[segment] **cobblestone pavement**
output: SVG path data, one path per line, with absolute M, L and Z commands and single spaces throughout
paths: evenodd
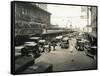
M 87 56 L 86 55 L 84 51 L 78 51 L 75 49 L 76 39 L 75 38 L 71 38 L 73 39 L 69 40 L 69 48 L 67 49 L 62 49 L 60 46 L 56 46 L 56 50 L 54 52 L 53 49 L 48 53 L 42 53 L 42 55 L 34 61 L 36 62 L 34 63 L 42 62 L 40 61 L 44 62 L 49 63 L 53 65 L 53 71 L 63 71 L 74 70 L 78 70 L 91 69 L 95 69 L 96 67 L 96 62 L 91 58 Z

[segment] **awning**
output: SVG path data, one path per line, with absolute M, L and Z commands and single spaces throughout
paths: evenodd
M 48 34 L 52 34 L 64 32 L 64 30 L 47 30 L 47 32 L 45 33 L 43 33 L 43 35 Z

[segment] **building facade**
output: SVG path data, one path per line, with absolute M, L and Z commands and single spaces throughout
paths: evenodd
M 31 22 L 31 23 L 36 24 L 40 25 L 38 24 L 40 24 L 44 27 L 48 27 L 50 24 L 50 13 L 43 9 L 42 9 L 36 5 L 35 5 L 31 3 L 23 3 L 19 2 L 21 3 L 15 3 L 15 28 L 15 34 L 22 34 L 18 31 L 21 30 L 22 33 L 23 32 L 21 27 L 21 29 L 20 28 L 16 28 L 18 25 L 16 25 L 17 24 L 19 23 L 17 22 L 26 23 L 27 23 L 26 26 L 24 25 L 19 25 L 20 26 L 22 27 L 23 26 L 23 28 L 26 28 L 23 30 L 27 32 L 24 33 L 29 32 L 26 34 L 32 34 L 35 32 L 31 30 L 33 29 L 31 28 L 33 28 L 34 31 L 35 26 L 34 25 L 32 26 L 34 27 L 29 28 L 31 26 L 27 25 L 27 24 Z
M 46 11 L 47 11 L 47 4 L 40 4 L 38 3 L 35 5 L 42 9 Z
M 96 34 L 97 32 L 97 7 L 93 7 L 95 6 L 91 7 L 91 21 L 92 33 Z

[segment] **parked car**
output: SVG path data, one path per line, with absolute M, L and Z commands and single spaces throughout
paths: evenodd
M 58 36 L 55 38 L 57 42 L 60 42 L 63 37 L 64 36 Z
M 21 74 L 21 72 L 22 72 L 30 66 L 32 66 L 34 64 L 35 60 L 35 59 L 30 56 L 21 56 L 16 59 L 15 60 L 15 73 L 17 74 Z
M 85 50 L 86 55 L 91 57 L 96 60 L 97 58 L 97 47 L 95 46 L 91 46 L 89 49 Z
M 39 40 L 39 48 L 40 52 L 43 52 L 44 50 L 43 46 L 44 48 L 46 41 L 47 40 Z
M 28 41 L 33 41 L 37 43 L 38 43 L 38 42 L 40 39 L 40 37 L 30 37 Z
M 64 37 L 61 41 L 61 48 L 68 48 L 69 46 L 69 38 L 68 37 Z
M 21 49 L 21 55 L 24 56 L 29 56 L 30 55 L 34 57 L 38 56 L 40 52 L 39 51 L 39 47 L 37 43 L 33 42 L 25 42 L 24 47 L 25 45 L 25 47 Z
M 75 46 L 77 50 L 83 51 L 89 48 L 90 44 L 91 43 L 87 40 L 78 38 L 76 44 L 76 46 Z

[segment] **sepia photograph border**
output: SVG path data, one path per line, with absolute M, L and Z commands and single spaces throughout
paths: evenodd
M 66 72 L 79 71 L 83 71 L 94 70 L 98 70 L 98 6 L 96 5 L 87 5 L 73 4 L 69 4 L 59 3 L 55 3 L 41 2 L 35 2 L 31 1 L 33 2 L 23 1 L 11 1 L 11 45 L 10 43 L 11 47 L 11 58 L 10 56 L 11 62 L 11 66 L 10 64 L 11 68 L 11 74 L 16 75 L 20 75 L 20 74 L 15 72 L 15 3 L 34 3 L 45 4 L 58 5 L 64 5 L 77 6 L 91 6 L 96 7 L 97 11 L 96 12 L 97 18 L 96 16 L 97 24 L 97 28 L 96 26 L 97 30 L 96 29 L 97 33 L 96 32 L 97 36 L 97 64 L 96 62 L 97 68 L 95 69 L 87 69 L 77 70 L 73 70 L 69 71 L 71 70 L 67 71 L 63 71 L 51 72 L 45 72 L 48 73 L 53 73 L 62 72 Z M 23 74 L 43 74 L 41 73 L 20 73 Z

